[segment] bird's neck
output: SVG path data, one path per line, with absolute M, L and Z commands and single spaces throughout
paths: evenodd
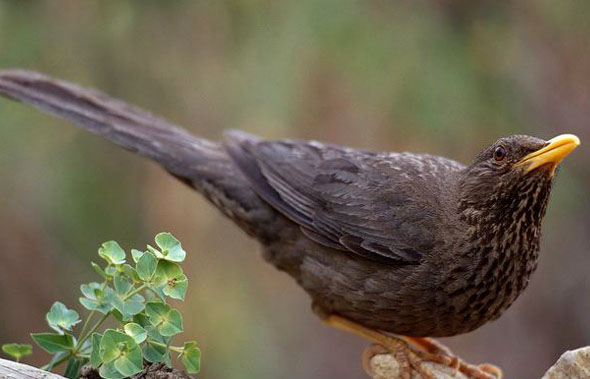
M 473 191 L 473 187 L 463 186 L 460 182 L 458 190 L 459 196 L 456 200 L 456 215 L 459 224 L 466 231 L 466 235 L 471 245 L 487 248 L 510 259 L 526 259 L 530 252 L 538 249 L 541 229 L 541 223 L 545 213 L 551 188 L 551 181 L 535 182 L 523 182 L 522 187 L 516 187 L 503 191 L 497 188 L 488 192 L 479 190 Z

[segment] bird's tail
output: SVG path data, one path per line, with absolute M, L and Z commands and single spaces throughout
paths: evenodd
M 17 70 L 0 71 L 0 95 L 28 104 L 47 112 L 64 118 L 127 149 L 156 161 L 170 173 L 203 194 L 221 210 L 249 233 L 259 238 L 266 238 L 268 227 L 276 216 L 275 212 L 258 197 L 228 156 L 221 144 L 193 136 L 185 130 L 136 107 L 131 106 L 96 91 L 85 89 L 65 81 L 57 80 L 36 72 Z

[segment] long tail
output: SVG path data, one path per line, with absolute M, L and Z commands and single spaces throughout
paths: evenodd
M 193 136 L 183 129 L 136 107 L 131 106 L 96 91 L 85 89 L 65 81 L 57 80 L 36 72 L 17 70 L 0 71 L 0 95 L 28 104 L 47 112 L 64 118 L 125 148 L 156 161 L 171 174 L 203 194 L 224 213 L 231 218 L 250 234 L 262 239 L 270 238 L 272 224 L 277 214 L 255 194 L 244 177 L 234 165 L 221 144 Z

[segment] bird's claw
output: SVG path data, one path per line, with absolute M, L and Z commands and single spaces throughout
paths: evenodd
M 492 365 L 475 366 L 464 362 L 456 356 L 445 346 L 433 339 L 412 337 L 398 337 L 365 327 L 355 322 L 337 315 L 331 314 L 321 318 L 326 324 L 361 336 L 375 343 L 368 348 L 363 355 L 363 366 L 368 374 L 372 376 L 372 371 L 371 359 L 377 354 L 391 354 L 399 364 L 399 377 L 406 379 L 412 379 L 412 370 L 418 373 L 425 379 L 435 378 L 430 369 L 424 366 L 423 362 L 432 362 L 453 369 L 455 373 L 460 372 L 469 378 L 480 379 L 502 379 L 502 373 L 500 369 Z
M 503 377 L 503 371 L 499 367 L 492 364 L 487 363 L 485 364 L 481 364 L 477 367 L 482 371 L 491 375 L 495 378 L 498 379 L 502 379 Z
M 446 346 L 434 339 L 430 338 L 401 337 L 407 342 L 420 348 L 423 352 L 427 354 L 424 358 L 424 360 L 436 362 L 449 367 L 453 369 L 455 374 L 460 372 L 469 377 L 477 379 L 498 379 L 503 377 L 502 371 L 499 367 L 489 364 L 484 364 L 475 366 L 463 361 L 458 357 Z
M 399 365 L 399 377 L 402 379 L 411 379 L 414 371 L 420 374 L 423 379 L 436 379 L 435 375 L 428 368 L 423 365 L 424 360 L 419 356 L 419 352 L 415 351 L 403 340 L 391 337 L 390 343 L 386 343 L 387 347 L 377 344 L 372 344 L 364 351 L 362 359 L 363 367 L 369 376 L 374 377 L 374 372 L 371 364 L 371 360 L 375 355 L 384 354 L 390 354 L 394 356 L 395 360 Z
M 501 369 L 496 366 L 489 364 L 485 364 L 477 366 L 467 363 L 451 353 L 446 347 L 437 343 L 437 349 L 428 351 L 420 349 L 413 349 L 406 340 L 394 337 L 390 337 L 382 344 L 373 344 L 368 347 L 363 354 L 363 367 L 370 376 L 374 375 L 371 364 L 371 360 L 375 355 L 384 354 L 392 354 L 397 362 L 400 364 L 400 377 L 403 379 L 408 379 L 412 378 L 412 369 L 424 379 L 434 379 L 436 377 L 431 370 L 424 366 L 424 362 L 431 362 L 452 368 L 455 376 L 459 371 L 467 377 L 475 379 L 501 379 L 503 376 Z

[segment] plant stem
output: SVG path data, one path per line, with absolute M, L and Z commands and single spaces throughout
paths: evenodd
M 79 335 L 81 337 L 79 338 L 84 338 L 85 334 L 85 332 L 91 320 L 96 312 L 95 310 L 92 310 L 85 322 Z
M 80 347 L 81 347 L 83 342 L 87 340 L 88 336 L 90 336 L 96 329 L 96 324 L 95 327 L 88 334 L 84 334 L 91 320 L 96 313 L 96 310 L 92 310 L 85 322 L 79 335 L 80 340 L 79 341 L 76 345 L 74 351 L 75 352 L 77 352 Z M 101 289 L 103 292 L 108 283 L 108 280 L 106 280 L 102 283 L 102 287 Z M 98 325 L 100 325 L 104 320 L 100 321 L 99 321 Z M 110 264 L 106 267 L 110 266 Z M 106 316 L 109 314 L 105 315 Z
M 125 296 L 122 300 L 125 301 L 127 300 L 136 294 L 149 287 L 148 286 L 147 284 L 142 284 L 142 285 L 135 289 Z
M 73 354 L 71 351 L 70 354 L 66 355 L 56 362 L 52 364 L 51 369 L 52 370 L 65 362 L 70 359 L 73 355 Z M 48 365 L 43 366 L 45 367 Z M 43 367 L 41 368 L 44 369 Z
M 103 322 L 107 319 L 110 314 L 110 312 L 105 314 L 99 320 L 91 329 L 84 338 L 84 339 L 79 342 L 80 344 L 81 345 L 84 341 L 85 340 L 97 330 Z
M 77 354 L 77 351 L 88 338 L 88 337 L 92 335 L 108 317 L 110 314 L 110 312 L 103 315 L 85 336 L 81 337 L 73 351 L 74 354 Z
M 183 353 L 184 349 L 181 347 L 172 346 L 161 343 L 150 339 L 146 341 L 147 343 L 158 346 L 163 347 L 178 353 Z

